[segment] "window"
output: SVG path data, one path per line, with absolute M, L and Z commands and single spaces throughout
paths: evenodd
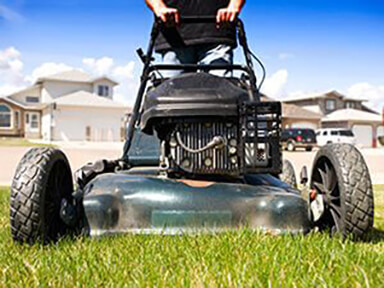
M 39 127 L 39 123 L 38 114 L 31 114 L 31 121 L 30 125 L 31 125 L 30 127 L 34 129 L 38 129 Z
M 323 136 L 327 136 L 328 134 L 327 130 L 326 132 L 325 130 L 323 133 Z
M 340 133 L 337 131 L 331 131 L 331 135 L 334 136 L 336 136 Z
M 109 95 L 109 86 L 105 85 L 99 85 L 98 88 L 98 95 L 104 97 L 108 97 Z
M 0 128 L 12 128 L 11 113 L 11 109 L 7 106 L 8 105 L 0 104 Z
M 16 129 L 19 129 L 20 127 L 20 113 L 19 111 L 15 111 L 15 125 Z
M 332 111 L 336 110 L 336 100 L 332 99 L 328 99 L 327 101 L 326 99 L 326 110 L 328 111 Z
M 354 135 L 352 131 L 350 130 L 340 130 L 339 132 L 340 136 L 353 137 L 354 137 Z
M 26 102 L 29 103 L 39 103 L 39 97 L 33 96 L 26 96 Z
M 356 107 L 356 103 L 352 101 L 347 101 L 345 104 L 345 108 L 350 109 L 355 109 Z

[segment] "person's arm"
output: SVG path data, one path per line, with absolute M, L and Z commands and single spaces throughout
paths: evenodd
M 174 8 L 170 8 L 166 6 L 163 0 L 145 0 L 149 8 L 153 11 L 156 16 L 160 18 L 163 22 L 174 22 L 178 24 L 180 20 L 180 15 L 178 10 Z
M 217 18 L 217 23 L 227 22 L 231 22 L 235 21 L 237 17 L 240 13 L 245 3 L 245 0 L 230 0 L 228 7 L 224 8 L 218 10 L 216 18 Z

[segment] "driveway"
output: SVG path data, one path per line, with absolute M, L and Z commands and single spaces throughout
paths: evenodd
M 104 144 L 104 146 L 93 145 L 93 147 L 88 148 L 88 147 L 79 145 L 75 146 L 69 145 L 60 148 L 67 156 L 73 172 L 87 163 L 102 159 L 116 159 L 122 156 L 122 145 L 112 145 Z M 14 174 L 18 163 L 23 156 L 30 148 L 26 147 L 0 147 L 1 170 L 0 171 L 0 186 L 8 186 L 11 184 L 11 180 Z
M 77 170 L 86 163 L 101 159 L 115 159 L 121 156 L 123 144 L 121 143 L 68 143 L 64 144 L 56 143 L 66 154 L 70 162 L 73 171 Z M 9 186 L 14 173 L 16 169 L 17 164 L 29 148 L 21 147 L 0 147 L 1 170 L 0 171 L 0 186 Z M 371 175 L 372 180 L 374 184 L 384 184 L 384 149 L 362 149 L 361 151 L 368 165 Z M 302 166 L 307 165 L 309 173 L 312 166 L 312 162 L 317 151 L 309 152 L 296 151 L 298 152 L 285 152 L 284 157 L 292 161 L 298 177 Z

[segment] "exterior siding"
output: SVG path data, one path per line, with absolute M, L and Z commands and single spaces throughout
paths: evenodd
M 29 96 L 35 97 L 39 97 L 39 102 L 41 102 L 41 87 L 35 87 L 34 89 L 30 89 L 22 91 L 18 93 L 12 95 L 10 98 L 22 103 L 26 103 L 26 97 Z M 33 104 L 35 104 L 34 102 Z

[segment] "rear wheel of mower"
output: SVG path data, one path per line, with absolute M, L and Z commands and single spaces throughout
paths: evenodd
M 297 188 L 297 184 L 295 172 L 294 168 L 292 164 L 289 160 L 283 160 L 282 172 L 279 176 L 279 179 L 294 188 Z
M 347 144 L 332 144 L 322 147 L 317 154 L 314 163 L 311 181 L 311 189 L 322 195 L 324 204 L 324 212 L 321 218 L 314 224 L 321 230 L 329 230 L 333 236 L 334 233 L 340 234 L 344 237 L 351 236 L 356 239 L 358 239 L 365 235 L 373 226 L 374 207 L 373 192 L 369 171 L 364 159 L 361 154 L 354 146 Z
M 60 218 L 61 201 L 64 199 L 71 200 L 73 189 L 73 183 L 71 171 L 68 160 L 64 154 L 59 150 L 51 148 L 33 148 L 26 153 L 18 165 L 12 184 L 11 191 L 11 206 L 10 217 L 11 231 L 14 241 L 22 243 L 27 243 L 32 244 L 36 242 L 40 242 L 47 243 L 56 241 L 61 237 L 65 236 L 70 230 Z

